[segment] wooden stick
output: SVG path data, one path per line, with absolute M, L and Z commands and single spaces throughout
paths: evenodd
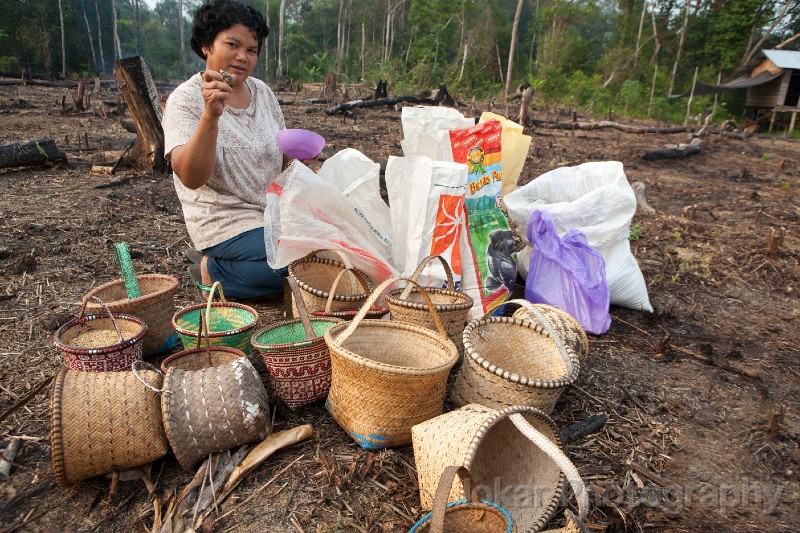
M 634 463 L 629 463 L 626 465 L 631 469 L 662 487 L 664 487 L 670 484 L 670 482 L 657 475 L 642 467 Z
M 2 422 L 16 410 L 23 406 L 35 396 L 54 379 L 54 376 L 49 376 L 34 387 L 29 393 L 1 415 L 0 416 L 0 423 Z
M 0 481 L 7 481 L 9 478 L 12 464 L 22 444 L 22 439 L 16 438 L 12 438 L 3 452 L 2 457 L 0 460 Z

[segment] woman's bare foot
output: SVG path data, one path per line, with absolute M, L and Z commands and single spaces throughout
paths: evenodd
M 200 263 L 201 276 L 202 280 L 201 283 L 204 285 L 209 286 L 212 284 L 212 280 L 208 271 L 207 263 L 208 261 L 208 256 L 204 255 L 201 260 Z

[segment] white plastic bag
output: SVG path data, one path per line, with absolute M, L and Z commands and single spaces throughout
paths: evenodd
M 401 142 L 401 147 L 405 156 L 427 156 L 434 160 L 452 161 L 452 156 L 448 156 L 449 152 L 449 146 L 447 140 L 447 130 L 465 128 L 475 125 L 475 119 L 466 117 L 456 109 L 445 107 L 429 107 L 417 106 L 415 107 L 403 107 L 401 117 L 404 138 Z
M 392 228 L 394 266 L 404 276 L 412 275 L 421 260 L 430 255 L 441 255 L 450 265 L 456 287 L 460 285 L 462 248 L 466 245 L 464 209 L 464 197 L 467 178 L 467 169 L 465 165 L 449 162 L 434 161 L 424 156 L 409 157 L 389 157 L 386 169 L 386 183 L 389 199 Z M 447 277 L 439 261 L 431 261 L 421 274 L 420 281 L 423 285 L 445 287 Z
M 338 249 L 346 253 L 355 267 L 365 272 L 375 281 L 379 282 L 397 273 L 392 266 L 392 236 L 384 229 L 392 227 L 387 210 L 379 209 L 371 191 L 380 199 L 377 182 L 379 175 L 368 165 L 363 165 L 362 170 L 367 169 L 369 177 L 353 175 L 345 191 L 340 188 L 348 183 L 342 177 L 346 171 L 335 167 L 359 158 L 351 153 L 339 158 L 334 157 L 326 162 L 328 169 L 317 174 L 301 163 L 294 161 L 272 184 L 267 192 L 267 206 L 265 210 L 265 240 L 268 264 L 274 268 L 283 267 L 315 250 L 322 249 Z M 330 178 L 336 174 L 340 178 Z
M 586 235 L 589 245 L 599 252 L 605 261 L 606 273 L 612 304 L 633 309 L 652 312 L 643 275 L 631 251 L 628 239 L 631 221 L 636 209 L 636 198 L 623 170 L 622 162 L 589 162 L 575 167 L 562 167 L 546 173 L 506 196 L 504 201 L 510 217 L 519 227 L 526 227 L 534 210 L 546 211 L 555 222 L 558 235 L 563 236 L 568 230 L 577 229 Z M 526 262 L 522 260 L 521 265 L 526 266 Z

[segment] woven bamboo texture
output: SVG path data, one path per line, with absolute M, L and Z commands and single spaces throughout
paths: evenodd
M 474 403 L 460 409 L 439 416 L 412 428 L 414 456 L 417 468 L 422 509 L 431 509 L 437 484 L 446 468 L 451 465 L 463 465 L 469 470 L 476 484 L 486 487 L 489 493 L 486 498 L 508 510 L 520 531 L 540 531 L 556 510 L 562 493 L 565 476 L 547 452 L 535 444 L 519 431 L 509 417 L 517 412 L 558 450 L 561 445 L 558 429 L 550 418 L 538 409 L 522 406 L 511 407 L 498 411 Z M 465 497 L 461 485 L 453 483 L 448 500 L 457 500 Z
M 556 337 L 551 337 L 542 324 L 506 317 L 491 317 L 471 321 L 464 330 L 465 360 L 457 376 L 452 395 L 455 404 L 461 406 L 473 403 L 478 403 L 497 409 L 514 405 L 524 405 L 539 408 L 549 414 L 566 386 L 575 382 L 579 373 L 579 361 L 573 349 Z
M 106 314 L 94 314 L 81 316 L 68 322 L 58 329 L 54 335 L 55 344 L 63 354 L 67 368 L 78 371 L 88 372 L 129 371 L 133 362 L 142 359 L 142 342 L 148 330 L 147 326 L 143 320 L 135 316 L 122 314 L 111 314 L 106 310 Z M 78 336 L 101 331 L 109 332 L 111 338 L 116 337 L 116 343 L 109 345 L 100 345 L 89 347 L 79 347 L 72 344 Z
M 196 353 L 177 359 L 181 364 L 176 363 L 168 367 L 164 383 L 164 392 L 161 399 L 161 408 L 167 437 L 179 464 L 190 471 L 209 453 L 224 451 L 239 445 L 264 438 L 268 432 L 269 420 L 269 407 L 266 391 L 255 369 L 241 351 L 238 358 L 196 370 L 196 365 L 208 364 L 207 353 Z
M 172 322 L 174 327 L 182 341 L 184 348 L 188 349 L 199 346 L 206 334 L 200 335 L 201 314 L 205 313 L 203 319 L 208 326 L 208 338 L 212 346 L 223 346 L 233 348 L 248 354 L 250 347 L 250 338 L 259 318 L 255 309 L 246 305 L 226 301 L 220 284 L 216 281 L 212 286 L 206 304 L 193 305 L 175 313 Z M 213 301 L 214 294 L 218 289 L 221 301 L 217 302 Z
M 554 306 L 543 304 L 533 304 L 524 300 L 512 300 L 512 302 L 519 302 L 521 307 L 514 312 L 512 317 L 525 320 L 529 320 L 541 324 L 541 320 L 531 312 L 530 307 L 542 314 L 549 320 L 553 328 L 567 346 L 571 347 L 574 352 L 583 364 L 589 352 L 589 342 L 585 331 L 577 320 L 566 312 Z
M 253 335 L 251 342 L 253 346 L 262 356 L 270 376 L 269 384 L 272 394 L 291 408 L 297 408 L 324 399 L 328 395 L 331 379 L 331 363 L 329 350 L 324 338 L 324 333 L 342 320 L 331 318 L 318 318 L 310 319 L 302 298 L 298 294 L 297 302 L 300 318 L 295 320 L 281 321 L 264 328 Z M 293 279 L 289 279 L 290 289 L 295 293 L 300 291 Z
M 79 481 L 113 471 L 132 468 L 152 462 L 166 455 L 169 449 L 162 422 L 158 395 L 143 385 L 132 372 L 77 372 L 62 367 L 55 376 L 50 407 L 51 426 L 50 433 L 53 468 L 56 482 L 63 487 Z M 149 381 L 160 387 L 162 378 L 155 372 L 144 372 Z
M 458 358 L 457 350 L 436 318 L 438 327 L 436 332 L 415 325 L 383 320 L 363 320 L 364 315 L 373 304 L 397 278 L 390 278 L 377 287 L 352 322 L 338 325 L 325 333 L 325 340 L 330 350 L 332 363 L 332 380 L 327 407 L 338 424 L 366 450 L 410 444 L 411 440 L 411 426 L 442 413 L 448 373 Z M 432 304 L 430 310 L 435 315 Z
M 130 314 L 142 318 L 147 324 L 149 329 L 143 344 L 143 356 L 155 355 L 169 351 L 176 347 L 178 338 L 171 321 L 175 311 L 174 297 L 180 282 L 175 276 L 156 274 L 145 274 L 136 277 L 141 294 L 139 297 L 128 299 L 124 280 L 120 279 L 102 285 L 91 290 L 84 299 L 95 297 L 103 301 L 112 313 Z M 100 305 L 90 302 L 87 305 L 87 310 L 92 313 L 100 313 Z
M 516 526 L 508 511 L 494 503 L 480 500 L 475 484 L 466 468 L 454 465 L 446 468 L 439 482 L 433 504 L 433 510 L 422 518 L 410 529 L 408 533 L 512 533 L 516 531 Z M 450 489 L 457 472 L 465 493 L 468 486 L 469 499 L 447 503 Z
M 329 307 L 328 311 L 336 311 L 341 309 L 359 307 L 368 297 L 374 286 L 372 280 L 364 273 L 354 268 L 345 254 L 337 250 L 317 250 L 289 264 L 288 269 L 288 276 L 296 281 L 307 309 L 309 313 L 325 312 L 327 304 Z M 323 252 L 336 255 L 342 260 L 336 260 L 317 256 Z M 350 269 L 354 274 L 345 276 L 337 282 L 337 278 L 344 269 Z M 293 305 L 293 316 L 297 316 L 297 307 Z M 332 298 L 329 305 L 328 301 L 332 293 Z
M 429 256 L 422 261 L 411 277 L 417 283 L 423 270 L 431 260 L 438 259 L 442 264 L 447 276 L 447 289 L 426 287 L 425 290 L 433 303 L 436 310 L 449 338 L 455 345 L 460 354 L 463 353 L 463 341 L 462 337 L 468 313 L 473 304 L 472 298 L 462 292 L 456 291 L 451 270 L 446 260 L 440 256 Z M 418 289 L 409 284 L 406 288 L 390 291 L 386 297 L 393 320 L 409 323 L 435 330 L 436 327 L 427 306 Z

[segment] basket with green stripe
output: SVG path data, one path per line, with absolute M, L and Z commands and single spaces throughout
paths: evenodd
M 288 284 L 292 293 L 296 296 L 295 301 L 298 309 L 299 319 L 280 321 L 256 332 L 251 339 L 251 345 L 262 355 L 270 377 L 270 387 L 274 396 L 282 401 L 290 408 L 298 408 L 326 398 L 329 391 L 331 380 L 331 362 L 329 350 L 324 338 L 324 333 L 343 320 L 335 318 L 310 317 L 296 283 L 293 279 L 288 278 Z
M 234 348 L 249 354 L 251 333 L 258 323 L 258 313 L 250 306 L 226 301 L 220 283 L 215 281 L 210 290 L 207 303 L 190 306 L 178 312 L 173 316 L 172 324 L 182 341 L 185 349 L 200 347 L 201 338 L 199 326 L 202 312 L 208 328 L 207 336 L 211 346 L 220 346 Z M 218 289 L 221 301 L 213 302 L 213 296 Z

